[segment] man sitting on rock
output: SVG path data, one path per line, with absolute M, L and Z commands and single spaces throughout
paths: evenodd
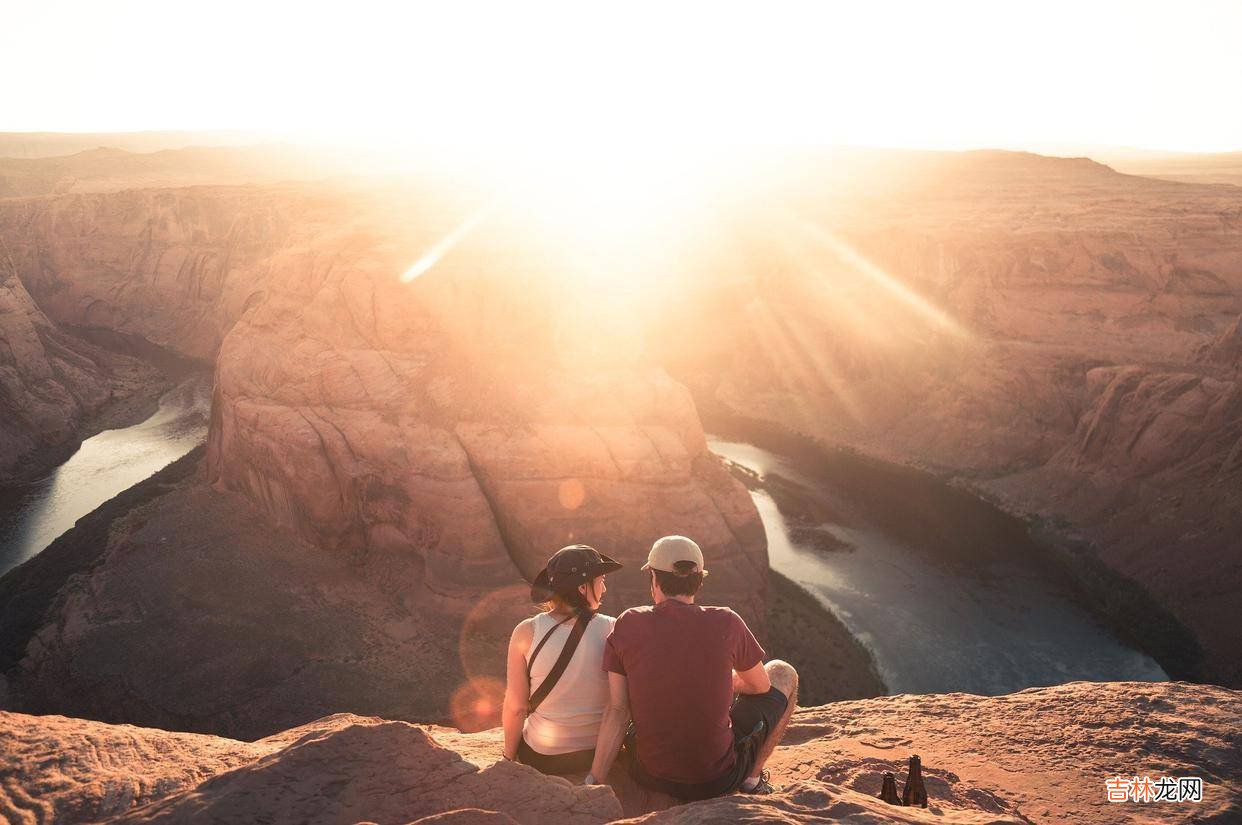
M 707 573 L 701 550 L 695 542 L 682 536 L 667 536 L 656 541 L 642 570 L 650 570 L 653 605 L 626 610 L 617 620 L 604 648 L 604 669 L 608 672 L 610 701 L 603 720 L 587 785 L 604 781 L 624 741 L 632 778 L 645 788 L 686 800 L 704 799 L 736 791 L 759 794 L 773 793 L 763 766 L 782 737 L 796 704 L 797 672 L 784 661 L 763 662 L 764 652 L 743 620 L 730 608 L 695 605 L 695 597 Z

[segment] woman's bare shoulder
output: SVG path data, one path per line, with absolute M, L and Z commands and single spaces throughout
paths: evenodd
M 511 645 L 515 645 L 524 652 L 529 648 L 533 638 L 536 617 L 533 616 L 518 623 L 513 630 L 510 641 Z

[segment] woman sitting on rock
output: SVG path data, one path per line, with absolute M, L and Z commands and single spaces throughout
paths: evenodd
M 609 682 L 602 667 L 604 644 L 612 629 L 614 618 L 597 614 L 605 589 L 605 575 L 623 566 L 587 545 L 571 545 L 556 552 L 532 584 L 532 600 L 544 608 L 541 613 L 518 624 L 510 639 L 507 662 L 507 683 L 503 713 L 505 759 L 520 761 L 548 774 L 586 773 L 591 768 L 597 735 L 609 696 Z

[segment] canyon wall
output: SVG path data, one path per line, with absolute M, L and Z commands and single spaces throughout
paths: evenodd
M 121 192 L 0 200 L 0 232 L 14 270 L 42 311 L 59 325 L 103 328 L 137 336 L 190 357 L 213 359 L 223 336 L 249 304 L 262 298 L 263 261 L 277 250 L 298 242 L 299 226 L 313 228 L 327 206 L 323 195 L 297 188 L 204 187 L 188 189 L 134 189 Z
M 305 189 L 200 188 L 169 190 L 142 190 L 35 198 L 0 198 L 0 271 L 4 278 L 0 307 L 4 319 L 0 339 L 9 345 L 3 379 L 8 414 L 0 425 L 0 481 L 33 478 L 60 462 L 82 440 L 102 428 L 133 424 L 151 412 L 166 382 L 157 371 L 133 358 L 87 343 L 102 332 L 112 337 L 108 344 L 142 357 L 150 343 L 191 359 L 214 359 L 222 337 L 246 308 L 262 298 L 263 260 L 277 249 L 296 241 L 297 225 L 311 227 L 326 205 L 323 197 Z M 118 179 L 130 185 L 134 183 L 121 169 Z
M 965 483 L 1011 510 L 1053 523 L 1062 537 L 1094 546 L 1089 554 L 1145 589 L 1189 628 L 1204 649 L 1180 674 L 1239 684 L 1242 638 L 1233 621 L 1242 598 L 1242 392 L 1236 329 L 1242 310 L 1242 188 L 1196 186 L 1124 176 L 1084 159 L 1066 161 L 1005 153 L 969 153 L 873 190 L 806 185 L 813 195 L 785 194 L 781 209 L 743 214 L 709 280 L 723 294 L 706 304 L 690 292 L 663 335 L 665 360 L 701 399 L 888 460 L 918 465 Z
M 155 370 L 132 358 L 105 351 L 59 329 L 37 307 L 0 246 L 0 484 L 31 479 L 65 457 L 66 452 L 85 433 L 119 423 L 152 405 L 163 382 Z

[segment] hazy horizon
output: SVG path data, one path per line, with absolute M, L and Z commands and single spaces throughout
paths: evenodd
M 1205 150 L 1180 149 L 1132 144 L 964 144 L 959 146 L 804 142 L 783 144 L 757 144 L 774 148 L 810 148 L 830 150 L 865 149 L 903 151 L 954 152 L 987 151 L 1025 152 L 1056 156 L 1085 155 L 1095 152 L 1116 153 L 1131 153 L 1143 155 L 1223 155 L 1242 154 L 1242 142 L 1237 147 Z M 107 130 L 0 130 L 0 136 L 61 137 L 90 136 L 166 136 L 183 135 L 196 139 L 201 136 L 214 139 L 197 143 L 187 143 L 185 148 L 192 147 L 236 146 L 241 147 L 269 144 L 350 145 L 367 141 L 347 138 L 315 138 L 305 135 L 272 133 L 233 127 L 157 128 Z M 443 146 L 442 142 L 422 144 L 415 140 L 406 142 L 416 146 Z M 224 135 L 231 139 L 227 144 L 218 141 Z M 136 148 L 121 151 L 139 152 Z M 98 148 L 121 148 L 102 146 Z

